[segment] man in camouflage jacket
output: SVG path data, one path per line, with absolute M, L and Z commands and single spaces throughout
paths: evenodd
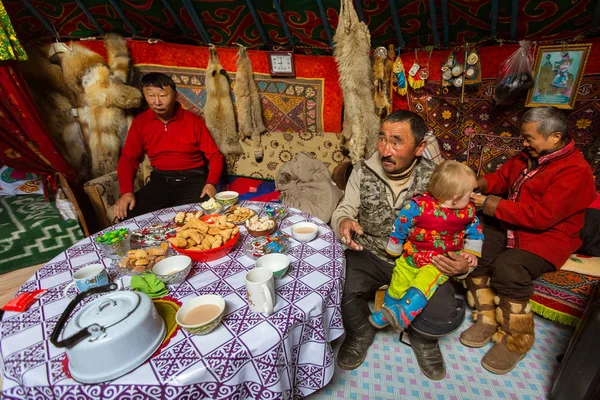
M 342 369 L 355 369 L 363 363 L 376 331 L 367 320 L 371 312 L 367 302 L 373 299 L 377 289 L 390 283 L 395 261 L 385 250 L 393 224 L 401 208 L 416 194 L 426 190 L 435 163 L 421 156 L 427 145 L 426 136 L 428 129 L 421 116 L 409 111 L 396 110 L 383 121 L 376 151 L 370 158 L 355 165 L 347 184 L 344 197 L 333 214 L 331 224 L 346 247 L 346 279 L 341 309 L 347 336 L 338 353 L 337 362 Z M 439 287 L 426 308 L 412 323 L 407 333 L 421 369 L 425 375 L 432 379 L 442 379 L 445 375 L 445 365 L 438 344 L 438 338 L 449 334 L 460 326 L 465 316 L 464 303 L 456 297 L 451 283 L 447 282 Z M 452 257 L 438 256 L 432 261 L 441 272 L 450 276 L 468 273 L 468 265 L 461 256 Z

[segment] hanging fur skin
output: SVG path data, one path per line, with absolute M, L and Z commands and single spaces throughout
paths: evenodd
M 351 0 L 341 0 L 339 21 L 334 38 L 334 54 L 338 67 L 339 79 L 343 94 L 344 108 L 343 137 L 348 141 L 349 155 L 353 163 L 357 163 L 361 158 L 370 156 L 376 149 L 377 138 L 379 130 L 379 119 L 375 113 L 375 107 L 372 96 L 373 88 L 373 72 L 369 58 L 370 50 L 370 34 L 367 26 L 359 20 Z
M 237 134 L 233 104 L 231 99 L 227 74 L 221 65 L 215 47 L 211 45 L 209 61 L 206 71 L 206 85 L 207 97 L 204 109 L 204 119 L 208 129 L 222 154 L 226 156 L 231 156 L 241 154 L 243 150 Z
M 251 62 L 245 47 L 240 46 L 237 57 L 237 68 L 236 79 L 234 87 L 234 92 L 236 100 L 238 123 L 241 138 L 246 141 L 251 138 L 254 151 L 254 157 L 257 162 L 261 162 L 264 156 L 264 152 L 261 141 L 261 133 L 266 131 L 262 117 L 262 110 L 257 87 L 253 77 L 253 72 Z
M 89 177 L 89 157 L 78 121 L 72 112 L 75 97 L 64 82 L 61 68 L 57 65 L 51 63 L 48 56 L 50 46 L 46 46 L 27 48 L 28 60 L 18 64 L 30 90 L 37 109 L 44 124 L 55 141 L 61 153 L 69 164 L 78 172 L 78 180 L 83 181 Z

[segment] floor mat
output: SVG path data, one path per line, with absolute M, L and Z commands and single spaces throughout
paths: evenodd
M 63 220 L 60 216 L 58 211 L 52 202 L 46 202 L 44 195 L 26 195 L 16 196 L 0 197 L 0 275 L 20 268 L 46 262 L 84 237 L 77 220 Z
M 556 357 L 565 352 L 573 329 L 535 315 L 535 327 L 536 337 L 534 347 L 513 371 L 505 375 L 492 374 L 481 367 L 480 361 L 486 351 L 491 348 L 491 344 L 479 349 L 465 347 L 459 341 L 460 332 L 471 325 L 472 321 L 465 321 L 460 330 L 441 340 L 440 344 L 446 361 L 447 375 L 443 381 L 432 381 L 425 377 L 420 371 L 411 348 L 398 341 L 398 334 L 389 329 L 379 332 L 365 362 L 362 366 L 353 371 L 337 370 L 330 384 L 310 397 L 311 400 L 323 399 L 395 399 L 478 400 L 483 399 L 546 400 L 552 387 L 553 378 L 559 367 Z

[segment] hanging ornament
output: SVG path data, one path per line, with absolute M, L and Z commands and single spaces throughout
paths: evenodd
M 419 77 L 424 81 L 426 81 L 429 77 L 429 64 L 430 62 L 433 49 L 433 47 L 430 47 L 429 49 L 429 53 L 428 60 L 425 66 L 422 67 L 419 72 Z
M 471 85 L 480 83 L 482 81 L 481 66 L 481 58 L 479 55 L 477 48 L 472 48 L 467 50 L 466 55 L 466 62 L 467 66 L 464 72 L 464 85 Z
M 419 72 L 421 70 L 421 66 L 418 60 L 418 52 L 415 48 L 415 60 L 410 70 L 409 71 L 408 82 L 411 87 L 416 90 L 422 88 L 425 84 L 424 80 L 421 76 Z
M 404 67 L 402 61 L 400 57 L 400 51 L 398 48 L 398 55 L 393 65 L 393 82 L 394 82 L 393 86 L 397 93 L 403 96 L 407 94 L 407 82 Z

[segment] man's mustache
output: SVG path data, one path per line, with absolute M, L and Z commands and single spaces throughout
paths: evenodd
M 389 162 L 394 163 L 394 161 L 392 157 L 388 156 L 384 157 L 381 158 L 382 162 Z

